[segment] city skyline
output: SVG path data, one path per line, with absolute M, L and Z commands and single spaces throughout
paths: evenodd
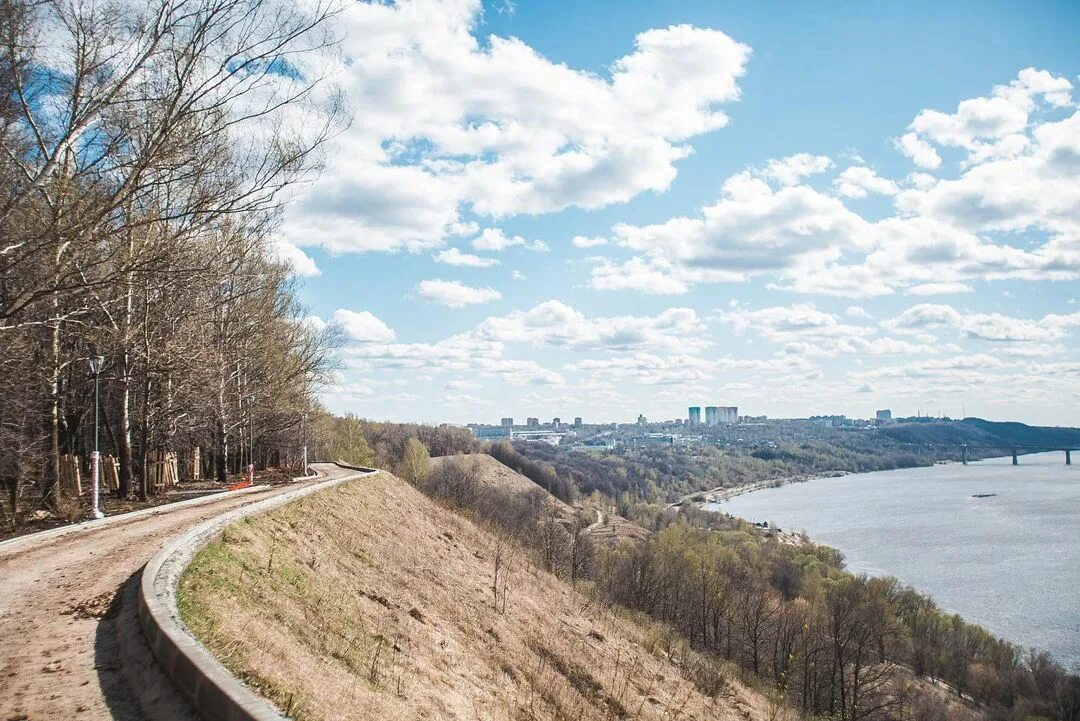
M 287 210 L 277 252 L 294 264 L 313 325 L 338 324 L 346 335 L 342 371 L 322 397 L 329 409 L 380 419 L 459 423 L 511 413 L 551 418 L 603 408 L 612 418 L 674 417 L 686 399 L 726 398 L 769 417 L 804 417 L 823 412 L 870 418 L 879 407 L 1053 425 L 1075 424 L 1080 388 L 1080 113 L 1076 100 L 1080 53 L 1074 35 L 1080 9 L 1066 3 L 983 3 L 876 5 L 855 16 L 838 8 L 704 7 L 699 3 L 588 5 L 521 2 L 483 5 L 465 0 L 454 3 L 351 4 L 341 16 L 345 37 L 338 79 L 357 111 L 351 127 L 337 139 L 325 172 Z

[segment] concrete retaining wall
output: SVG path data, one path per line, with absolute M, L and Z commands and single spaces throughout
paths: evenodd
M 357 472 L 280 495 L 230 511 L 195 527 L 170 542 L 146 564 L 142 574 L 138 596 L 138 617 L 148 645 L 165 673 L 208 721 L 282 721 L 285 717 L 265 700 L 254 693 L 238 680 L 200 643 L 193 637 L 181 621 L 176 596 L 181 575 L 198 551 L 217 537 L 227 525 L 246 517 L 262 514 L 312 493 L 322 491 L 376 471 L 365 468 L 336 464 Z

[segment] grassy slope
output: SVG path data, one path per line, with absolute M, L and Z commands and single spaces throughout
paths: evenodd
M 229 527 L 223 539 L 202 550 L 185 574 L 180 587 L 181 613 L 188 626 L 231 670 L 298 719 L 717 719 L 765 719 L 769 704 L 722 671 L 705 664 L 662 631 L 603 608 L 554 577 L 531 566 L 520 556 L 513 562 L 504 613 L 495 611 L 491 589 L 497 538 L 456 513 L 439 506 L 393 475 L 385 473 L 311 496 L 264 516 Z
M 493 457 L 486 454 L 480 453 L 438 457 L 430 459 L 433 470 L 446 462 L 462 462 L 470 464 L 478 481 L 484 486 L 505 488 L 513 492 L 523 494 L 534 493 L 543 489 L 527 477 L 513 470 Z M 568 521 L 573 518 L 577 510 L 585 508 L 590 519 L 595 518 L 597 522 L 589 528 L 588 533 L 594 540 L 604 544 L 618 544 L 624 541 L 641 542 L 646 541 L 650 534 L 648 530 L 622 517 L 608 511 L 589 508 L 583 503 L 576 504 L 578 509 L 550 495 L 550 500 L 560 509 L 561 516 Z

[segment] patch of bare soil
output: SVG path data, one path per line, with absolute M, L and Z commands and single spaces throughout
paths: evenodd
M 740 684 L 731 669 L 702 658 L 665 630 L 609 607 L 528 562 L 520 551 L 458 514 L 439 505 L 389 473 L 382 474 L 305 498 L 257 519 L 236 524 L 198 555 L 181 582 L 180 607 L 187 626 L 235 673 L 294 718 L 309 720 L 369 719 L 556 720 L 663 719 L 769 719 L 769 702 Z

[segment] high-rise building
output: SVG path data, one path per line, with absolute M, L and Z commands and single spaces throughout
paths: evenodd
M 513 417 L 502 417 L 500 425 L 504 427 L 513 427 Z
M 582 418 L 580 417 L 575 417 L 574 420 L 574 427 L 578 428 L 582 427 L 583 423 Z
M 733 424 L 738 422 L 738 407 L 718 407 L 718 423 Z
M 715 406 L 709 406 L 705 408 L 705 422 L 707 426 L 715 426 L 719 425 L 719 408 Z
M 552 421 L 552 425 L 554 429 L 559 429 L 561 426 L 561 418 L 557 417 L 555 417 Z
M 891 410 L 889 409 L 876 410 L 876 420 L 879 422 L 884 422 L 886 423 L 891 422 L 892 418 Z
M 643 414 L 639 414 L 637 421 L 638 425 L 644 425 L 648 422 L 646 418 Z
M 528 417 L 526 423 L 527 427 L 532 428 L 539 428 L 539 419 L 534 417 Z
M 689 407 L 688 412 L 688 422 L 690 426 L 695 427 L 700 425 L 701 421 L 701 407 Z

